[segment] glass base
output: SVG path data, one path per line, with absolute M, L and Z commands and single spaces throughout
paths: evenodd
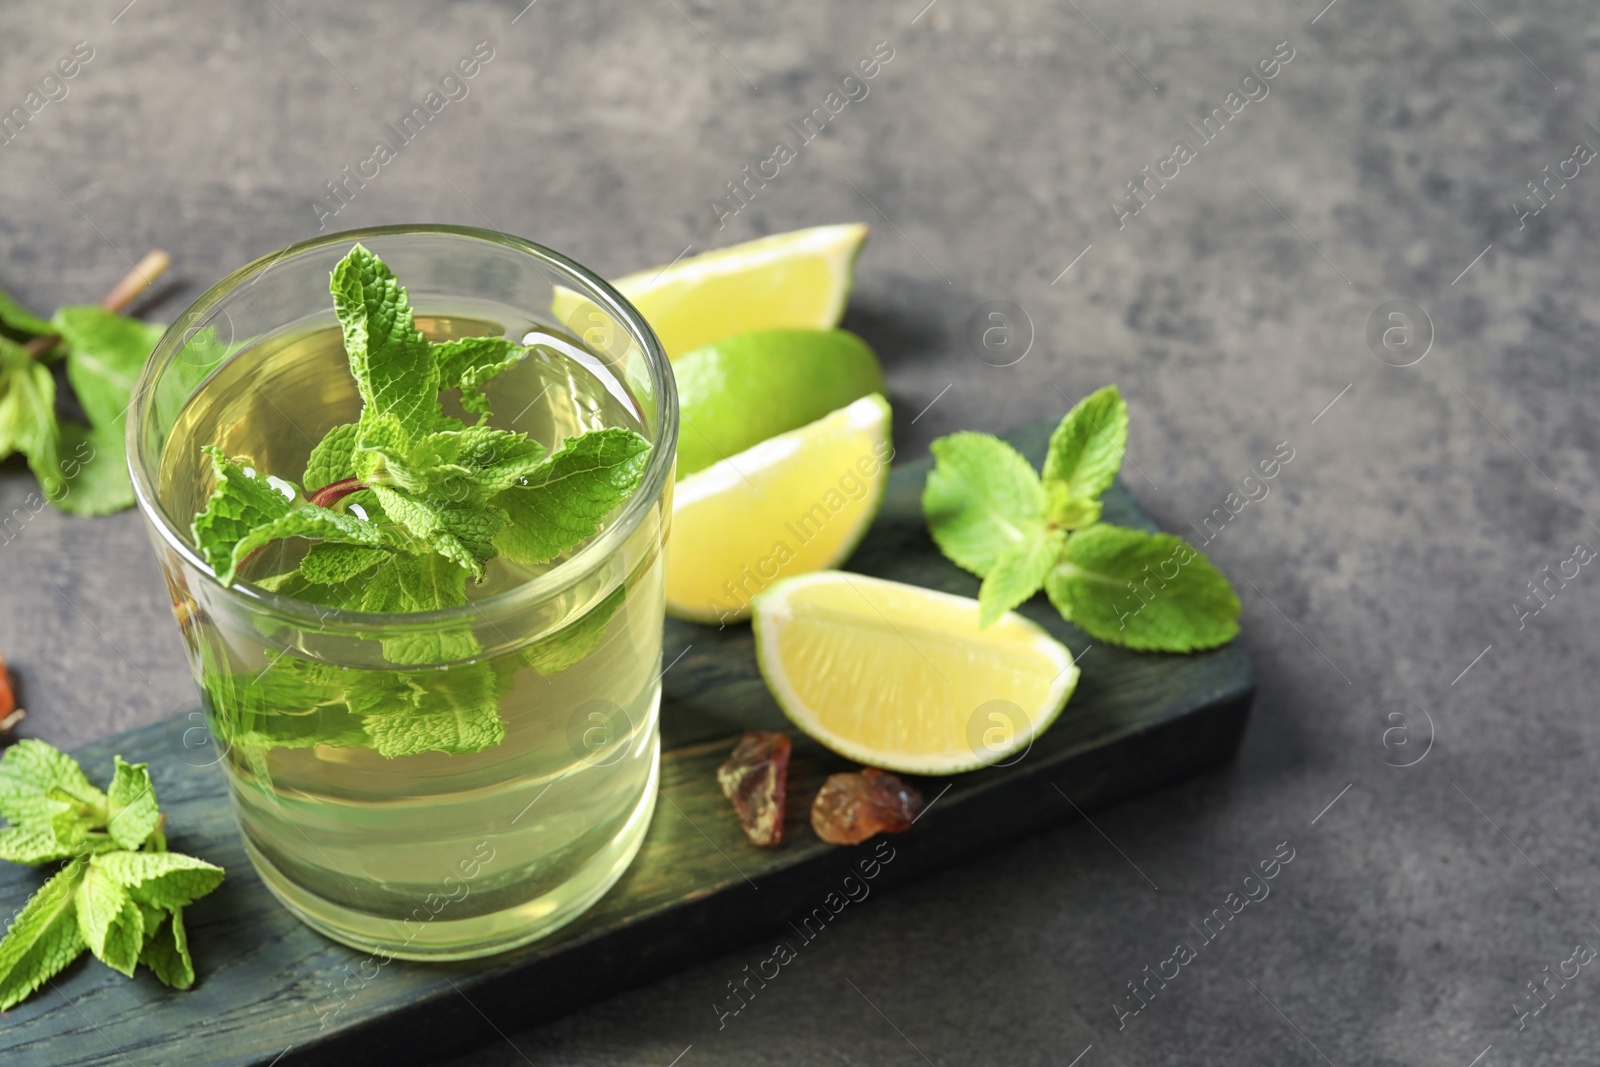
M 515 907 L 462 920 L 409 923 L 376 916 L 337 905 L 291 882 L 245 838 L 245 847 L 255 869 L 274 896 L 296 917 L 326 937 L 357 949 L 390 958 L 442 961 L 459 960 L 491 955 L 524 945 L 550 934 L 586 911 L 616 883 L 640 850 L 655 808 L 660 774 L 659 757 L 653 762 L 650 778 L 638 804 L 616 837 L 574 876 L 550 892 Z

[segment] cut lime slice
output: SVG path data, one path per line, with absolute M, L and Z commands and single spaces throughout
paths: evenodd
M 1059 716 L 1080 675 L 1069 650 L 1032 622 L 1012 612 L 980 630 L 977 600 L 856 574 L 824 570 L 779 581 L 756 598 L 753 622 L 759 666 L 775 699 L 796 727 L 837 753 L 861 763 L 903 773 L 931 775 L 968 771 L 1018 757 Z

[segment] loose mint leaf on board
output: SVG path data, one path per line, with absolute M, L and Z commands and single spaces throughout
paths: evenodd
M 512 561 L 530 566 L 548 562 L 594 535 L 605 518 L 637 489 L 652 445 L 639 435 L 623 428 L 607 428 L 570 437 L 518 485 L 495 497 L 495 503 L 505 508 L 510 522 L 498 532 L 494 545 Z
M 114 776 L 108 793 L 107 814 L 107 831 L 121 848 L 133 850 L 140 848 L 160 822 L 160 812 L 146 763 L 128 764 L 118 755 L 114 759 Z
M 225 873 L 222 868 L 190 856 L 172 852 L 119 851 L 93 857 L 90 861 L 91 875 L 124 891 L 130 899 L 144 905 L 166 909 L 186 906 L 208 894 L 221 884 Z
M 1173 535 L 1100 524 L 1070 535 L 1059 561 L 1046 579 L 1046 592 L 1062 615 L 1099 640 L 1144 651 L 1184 652 L 1218 647 L 1237 635 L 1240 603 L 1227 579 L 1195 549 Z
M 1043 471 L 1043 480 L 1047 488 L 1053 485 L 1063 486 L 1067 500 L 1097 500 L 1112 484 L 1123 460 L 1128 432 L 1128 411 L 1115 385 L 1105 387 L 1086 397 L 1073 407 L 1057 426 L 1050 440 Z
M 459 389 L 462 408 L 485 417 L 489 414 L 489 403 L 481 388 L 487 381 L 528 356 L 528 348 L 502 337 L 471 337 L 433 345 L 433 353 L 439 364 L 441 388 Z
M 6 1010 L 20 1002 L 77 958 L 87 948 L 78 920 L 76 908 L 78 890 L 87 872 L 87 864 L 75 862 L 62 869 L 30 898 L 0 940 L 0 1010 Z
M 22 346 L 0 337 L 0 460 L 18 451 L 25 456 L 47 499 L 57 499 L 64 493 L 59 458 L 59 430 L 55 413 L 56 391 L 54 379 L 48 367 L 31 357 Z
M 374 416 L 392 415 L 412 438 L 431 432 L 441 411 L 438 394 L 440 386 L 439 364 L 423 334 L 416 327 L 408 296 L 386 264 L 358 243 L 332 271 L 331 289 L 352 373 L 364 405 L 361 422 L 364 430 Z
M 55 822 L 65 811 L 82 806 L 103 811 L 107 801 L 106 794 L 91 784 L 76 761 L 43 741 L 25 738 L 9 746 L 0 758 L 0 812 L 14 827 L 53 835 Z M 98 824 L 94 819 L 85 819 L 85 829 Z M 51 793 L 67 799 L 53 799 Z
M 928 477 L 921 502 L 932 537 L 946 557 L 970 572 L 984 577 L 1004 550 L 1035 539 L 1044 529 L 1045 495 L 1039 478 L 1027 460 L 1010 445 L 988 434 L 962 431 L 937 440 L 930 446 L 936 462 Z
M 144 938 L 143 915 L 126 889 L 92 861 L 77 892 L 77 914 L 79 929 L 88 948 L 98 959 L 127 976 L 132 976 Z M 118 852 L 110 855 L 124 856 L 136 853 Z
M 1059 530 L 1040 530 L 1026 540 L 1013 545 L 999 554 L 982 582 L 979 595 L 980 611 L 979 626 L 984 628 L 996 621 L 1006 612 L 1026 601 L 1038 591 L 1058 559 L 1067 539 L 1066 532 Z
M 0 828 L 0 859 L 28 866 L 38 866 L 45 863 L 67 858 L 78 851 L 74 845 L 60 841 L 53 831 L 42 831 L 17 827 Z
M 181 991 L 192 987 L 195 977 L 193 963 L 188 950 L 181 908 L 168 911 L 145 907 L 146 940 L 139 956 L 139 962 L 147 967 L 167 986 Z

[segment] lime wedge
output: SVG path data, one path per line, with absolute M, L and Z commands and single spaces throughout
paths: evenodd
M 1033 623 L 1012 612 L 980 631 L 978 601 L 856 574 L 822 571 L 778 581 L 756 598 L 753 622 L 759 666 L 775 699 L 795 726 L 830 749 L 857 762 L 903 773 L 931 775 L 968 771 L 1016 757 L 1057 719 L 1080 675 L 1069 651 Z
M 703 622 L 726 623 L 745 618 L 753 598 L 778 578 L 838 565 L 853 550 L 879 508 L 889 475 L 891 413 L 885 398 L 874 393 L 801 428 L 768 439 L 679 481 L 675 487 L 671 534 L 666 557 L 666 608 L 675 616 Z
M 774 328 L 832 329 L 840 320 L 852 285 L 855 261 L 868 233 L 867 225 L 858 223 L 809 228 L 771 236 L 686 258 L 664 267 L 642 271 L 617 280 L 613 283 L 638 309 L 654 329 L 670 359 L 735 334 Z M 596 309 L 575 292 L 558 288 L 553 308 L 558 318 L 581 335 L 588 329 Z
M 800 428 L 866 395 L 884 392 L 884 377 L 877 359 L 868 344 L 848 331 L 784 329 L 739 334 L 679 356 L 673 367 L 679 391 L 681 422 L 678 451 L 678 477 L 685 477 L 773 436 Z

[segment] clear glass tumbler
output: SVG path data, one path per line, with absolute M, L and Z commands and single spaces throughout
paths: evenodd
M 677 398 L 665 354 L 644 319 L 607 283 L 561 255 L 503 233 L 439 226 L 409 226 L 335 234 L 293 246 L 238 270 L 198 299 L 159 343 L 138 385 L 129 421 L 129 462 L 249 855 L 263 880 L 295 915 L 336 940 L 391 958 L 448 959 L 485 955 L 534 940 L 579 915 L 614 883 L 638 851 L 654 808 L 658 770 L 664 539 L 668 530 L 677 430 Z M 212 491 L 211 469 L 199 446 L 213 443 L 262 472 L 297 481 L 315 441 L 360 410 L 328 289 L 330 270 L 357 240 L 386 262 L 409 292 L 419 328 L 433 340 L 496 334 L 538 347 L 487 387 L 496 425 L 525 432 L 550 448 L 570 434 L 616 425 L 634 429 L 654 446 L 641 485 L 588 542 L 544 568 L 518 568 L 498 560 L 462 607 L 421 613 L 374 614 L 330 609 L 243 583 L 224 589 L 194 547 L 189 525 Z

